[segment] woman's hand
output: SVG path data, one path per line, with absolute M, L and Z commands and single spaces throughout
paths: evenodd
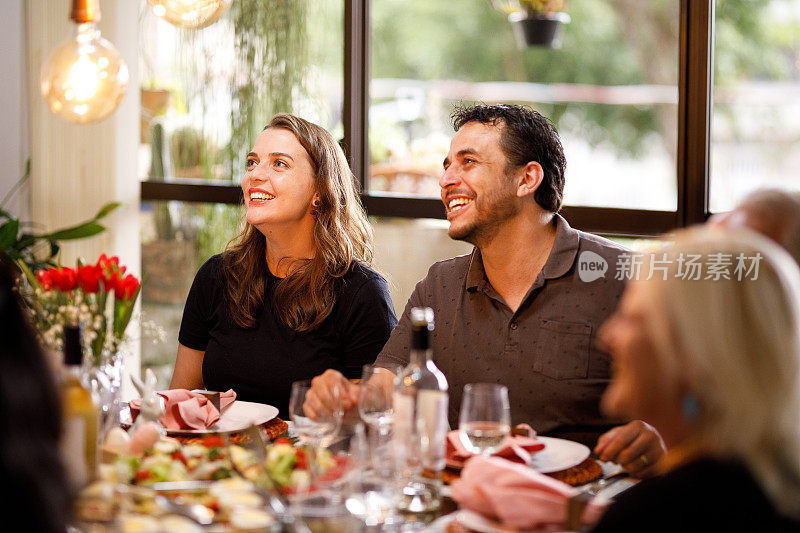
M 179 343 L 175 365 L 169 389 L 184 389 L 191 390 L 204 388 L 202 373 L 202 364 L 205 352 L 189 348 Z
M 635 420 L 625 425 L 616 427 L 607 432 L 600 437 L 594 451 L 601 460 L 617 462 L 631 475 L 641 478 L 648 477 L 656 473 L 654 467 L 657 462 L 666 452 L 666 448 L 661 437 L 655 428 L 640 420 Z

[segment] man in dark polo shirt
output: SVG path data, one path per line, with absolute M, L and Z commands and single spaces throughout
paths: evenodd
M 376 365 L 407 364 L 411 340 L 409 315 L 412 307 L 433 307 L 436 325 L 431 341 L 437 366 L 446 374 L 450 387 L 450 422 L 455 428 L 464 384 L 475 382 L 499 382 L 509 387 L 513 423 L 527 422 L 540 433 L 589 442 L 602 459 L 618 461 L 633 473 L 646 476 L 664 452 L 663 442 L 652 427 L 639 420 L 618 426 L 599 412 L 600 398 L 610 379 L 610 359 L 594 342 L 599 325 L 613 312 L 625 285 L 614 278 L 618 255 L 626 250 L 610 241 L 572 229 L 558 213 L 563 198 L 565 160 L 559 136 L 548 120 L 525 106 L 481 106 L 455 110 L 454 119 L 455 133 L 439 184 L 450 224 L 449 237 L 475 244 L 473 253 L 434 264 L 413 291 L 402 317 L 376 361 Z M 316 379 L 306 406 L 310 410 L 326 408 L 334 384 L 343 382 L 340 374 L 330 370 Z M 356 402 L 352 388 L 346 404 Z M 387 387 L 393 375 L 387 371 L 384 377 Z

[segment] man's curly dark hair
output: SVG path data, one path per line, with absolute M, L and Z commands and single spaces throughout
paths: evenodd
M 517 169 L 532 161 L 538 162 L 544 170 L 543 182 L 534 194 L 534 199 L 545 210 L 556 213 L 560 210 L 563 201 L 564 177 L 566 162 L 560 138 L 555 128 L 548 119 L 528 106 L 514 105 L 492 105 L 480 104 L 472 106 L 456 106 L 452 115 L 454 129 L 457 131 L 467 123 L 474 122 L 493 125 L 501 128 L 500 146 L 507 159 L 507 170 Z

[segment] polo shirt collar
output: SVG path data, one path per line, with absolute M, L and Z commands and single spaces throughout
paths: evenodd
M 566 274 L 575 262 L 579 246 L 580 236 L 578 231 L 570 227 L 566 220 L 561 215 L 555 214 L 553 221 L 556 225 L 556 233 L 553 246 L 542 270 L 543 279 L 553 279 L 558 278 Z M 465 282 L 465 290 L 472 291 L 479 289 L 487 281 L 479 249 L 475 247 L 472 252 Z
M 556 214 L 553 222 L 557 224 L 555 240 L 547 260 L 542 270 L 545 279 L 553 279 L 558 278 L 564 275 L 568 272 L 575 262 L 579 247 L 580 241 L 580 234 L 577 230 L 573 229 L 561 215 Z

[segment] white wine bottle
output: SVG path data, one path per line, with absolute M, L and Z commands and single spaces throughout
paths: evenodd
M 64 423 L 61 446 L 62 459 L 66 468 L 71 489 L 77 491 L 94 479 L 97 472 L 98 455 L 97 442 L 98 410 L 90 390 L 85 382 L 83 368 L 83 350 L 80 327 L 67 325 L 64 329 L 64 368 L 61 384 L 61 394 Z
M 409 363 L 398 375 L 394 384 L 394 448 L 397 455 L 399 472 L 403 485 L 398 507 L 401 511 L 413 514 L 435 512 L 440 508 L 441 475 L 445 465 L 446 440 L 448 428 L 448 383 L 443 373 L 436 366 L 432 358 L 430 335 L 434 328 L 433 310 L 429 308 L 413 308 L 411 312 L 412 342 Z

